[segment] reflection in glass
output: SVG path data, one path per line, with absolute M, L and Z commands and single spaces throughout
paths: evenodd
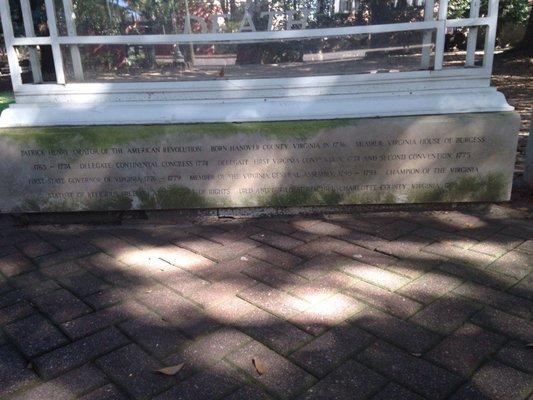
M 214 33 L 231 37 L 231 33 L 322 29 L 420 21 L 434 18 L 424 15 L 424 0 L 156 0 L 54 0 L 59 36 L 100 36 L 177 35 L 174 43 L 150 45 L 142 44 L 119 44 L 61 45 L 67 82 L 138 81 L 180 81 L 338 75 L 418 70 L 422 68 L 421 58 L 423 43 L 432 57 L 435 39 L 432 31 L 425 32 L 432 37 L 429 41 L 423 38 L 424 31 L 397 32 L 392 33 L 340 35 L 333 33 L 318 38 L 246 40 L 195 44 L 180 35 Z M 35 29 L 38 36 L 48 36 L 44 0 L 30 0 Z M 38 51 L 41 58 L 40 63 L 48 81 L 53 79 L 54 66 L 49 46 L 39 46 Z M 14 16 L 15 31 L 20 33 L 20 0 L 9 0 Z
M 78 35 L 110 35 L 190 33 L 256 31 L 296 29 L 305 29 L 410 22 L 423 20 L 424 0 L 280 0 L 216 0 L 212 1 L 192 0 L 73 0 Z M 66 32 L 62 4 L 62 0 L 56 0 L 57 17 L 61 26 L 60 31 Z
M 410 32 L 352 35 L 335 37 L 261 42 L 257 43 L 218 43 L 195 45 L 165 45 L 143 46 L 117 45 L 99 46 L 93 45 L 79 46 L 82 56 L 85 80 L 92 82 L 119 81 L 181 81 L 294 77 L 303 76 L 319 76 L 412 71 L 421 69 L 421 55 L 423 31 Z M 69 81 L 74 81 L 69 53 L 66 46 L 62 46 Z M 194 52 L 194 64 L 191 60 L 191 52 Z

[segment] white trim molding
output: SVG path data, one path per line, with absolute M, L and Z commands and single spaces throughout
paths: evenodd
M 374 93 L 354 95 L 343 95 L 305 96 L 281 98 L 258 98 L 219 100 L 157 101 L 112 102 L 99 104 L 92 103 L 54 104 L 14 104 L 2 113 L 1 126 L 8 127 L 66 125 L 100 125 L 188 123 L 302 120 L 413 115 L 447 114 L 460 113 L 508 111 L 514 110 L 507 103 L 504 96 L 493 88 L 424 90 L 389 93 Z

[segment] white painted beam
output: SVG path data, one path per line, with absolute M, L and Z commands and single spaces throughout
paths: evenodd
M 308 120 L 346 118 L 465 113 L 507 111 L 514 110 L 507 103 L 504 96 L 493 88 L 472 90 L 425 90 L 402 93 L 377 93 L 353 96 L 302 96 L 290 99 L 277 98 L 265 99 L 241 99 L 220 101 L 158 102 L 151 101 L 129 102 L 109 104 L 58 104 L 52 105 L 18 104 L 13 105 L 3 112 L 0 118 L 0 126 L 8 127 L 23 126 L 79 125 L 163 124 L 186 123 Z
M 423 36 L 423 45 L 421 63 L 421 69 L 428 69 L 430 65 L 431 50 L 430 46 L 432 41 L 433 30 L 427 30 L 429 31 L 424 31 Z M 425 0 L 424 17 L 424 21 L 433 21 L 434 15 L 433 17 L 434 5 L 434 0 Z
M 369 34 L 425 30 L 436 29 L 439 21 L 423 21 L 421 22 L 344 27 L 332 28 L 308 29 L 298 30 L 221 33 L 177 34 L 132 35 L 92 36 L 78 36 L 74 37 L 66 36 L 57 37 L 54 41 L 62 45 L 83 44 L 125 44 L 138 45 L 171 44 L 178 42 L 205 43 L 226 42 L 251 43 L 262 41 L 293 40 L 364 34 Z M 28 38 L 17 38 L 17 45 L 35 43 Z
M 494 22 L 494 17 L 478 17 L 476 18 L 454 19 L 450 19 L 446 21 L 447 27 L 458 27 L 456 28 L 465 27 L 480 26 L 489 25 Z
M 438 24 L 436 36 L 435 52 L 434 69 L 437 70 L 441 70 L 443 67 L 443 63 L 445 43 L 445 36 L 447 23 L 446 23 L 448 8 L 448 0 L 440 0 L 439 4 L 438 15 Z
M 63 5 L 68 36 L 74 37 L 77 36 L 77 31 L 75 21 L 76 16 L 75 15 L 72 0 L 63 0 Z M 73 66 L 74 76 L 77 81 L 83 81 L 84 79 L 83 67 L 80 52 L 79 47 L 75 45 L 70 45 L 69 49 Z
M 12 42 L 14 46 L 34 46 L 47 45 L 51 45 L 51 41 L 50 37 L 20 37 L 18 38 L 14 38 Z
M 92 44 L 122 44 L 141 45 L 164 44 L 173 44 L 177 42 L 205 43 L 226 42 L 251 43 L 259 41 L 293 40 L 323 37 L 343 36 L 360 34 L 428 30 L 437 29 L 442 23 L 438 21 L 424 21 L 422 22 L 406 23 L 348 27 L 281 31 L 247 32 L 216 34 L 209 33 L 205 34 L 129 35 L 98 36 L 58 36 L 55 41 L 61 45 Z M 488 25 L 493 23 L 494 18 L 488 17 L 482 18 L 454 19 L 445 21 L 446 27 L 462 27 Z M 13 42 L 15 46 L 42 45 L 51 45 L 51 37 L 36 37 L 34 38 L 14 38 Z
M 256 93 L 265 90 L 279 91 L 288 90 L 298 91 L 307 88 L 328 88 L 343 87 L 351 93 L 359 93 L 361 85 L 370 85 L 377 91 L 385 85 L 393 84 L 389 91 L 403 90 L 410 85 L 422 85 L 429 89 L 452 86 L 449 82 L 462 81 L 462 86 L 468 86 L 472 82 L 482 81 L 484 87 L 490 87 L 490 72 L 483 68 L 470 69 L 460 68 L 449 68 L 441 71 L 422 70 L 376 74 L 365 74 L 343 75 L 341 80 L 338 75 L 283 78 L 215 80 L 205 81 L 162 82 L 106 82 L 84 83 L 71 83 L 64 85 L 49 84 L 39 85 L 23 85 L 18 92 L 30 96 L 73 94 L 88 95 L 92 94 L 96 95 L 111 94 L 123 95 L 145 93 L 158 93 L 164 96 L 178 93 L 183 100 L 189 99 L 196 93 L 208 93 L 213 96 L 220 96 L 227 92 L 232 92 L 236 96 L 249 92 Z
M 492 70 L 494 53 L 494 48 L 496 39 L 497 27 L 498 10 L 499 0 L 489 0 L 488 9 L 488 16 L 491 20 L 491 23 L 487 26 L 485 34 L 484 54 L 483 65 L 487 70 Z
M 445 20 L 447 19 L 448 9 L 448 0 L 439 0 L 438 17 L 439 20 Z
M 6 50 L 12 83 L 15 92 L 22 85 L 21 70 L 17 54 L 14 47 L 14 35 L 9 4 L 8 0 L 0 0 L 0 14 Z
M 66 84 L 64 69 L 63 59 L 59 42 L 58 41 L 58 36 L 57 23 L 54 4 L 52 0 L 45 0 L 45 4 L 47 17 L 47 23 L 49 31 L 50 38 L 55 68 L 56 80 L 58 84 Z
M 467 45 L 467 52 L 466 57 L 465 66 L 469 67 L 473 67 L 475 64 L 475 54 L 477 43 L 478 27 L 470 27 L 468 32 Z M 475 18 L 479 17 L 480 4 L 481 0 L 470 0 L 470 18 Z

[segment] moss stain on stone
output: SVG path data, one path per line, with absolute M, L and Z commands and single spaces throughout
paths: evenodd
M 207 208 L 210 206 L 209 201 L 205 198 L 199 195 L 192 190 L 181 186 L 175 185 L 162 188 L 152 191 L 148 191 L 144 189 L 140 189 L 135 192 L 135 196 L 139 201 L 139 207 L 142 209 L 168 209 L 191 208 Z
M 17 212 L 40 212 L 41 210 L 41 203 L 39 200 L 32 198 L 26 198 L 28 199 L 24 199 L 20 205 L 16 207 L 12 210 L 10 211 Z
M 287 193 L 266 195 L 254 195 L 243 198 L 236 202 L 232 202 L 228 199 L 203 196 L 186 187 L 175 185 L 153 190 L 138 189 L 133 196 L 119 195 L 103 199 L 67 200 L 51 200 L 32 198 L 23 199 L 21 205 L 10 211 L 17 212 L 47 212 L 70 211 L 85 211 L 89 210 L 100 211 L 142 209 L 189 209 L 203 208 L 261 206 L 269 207 L 368 204 L 420 203 L 445 202 L 486 201 L 500 201 L 505 199 L 507 187 L 505 176 L 499 172 L 482 177 L 462 177 L 444 187 L 427 190 L 412 190 L 407 193 L 406 201 L 401 200 L 394 192 L 355 193 L 342 193 L 332 190 L 316 190 L 309 188 L 295 188 Z
M 225 137 L 240 134 L 259 134 L 265 137 L 278 139 L 297 138 L 305 138 L 324 130 L 332 129 L 357 124 L 357 120 L 351 119 L 340 119 L 336 120 L 299 121 L 277 122 L 192 124 L 158 125 L 93 126 L 67 127 L 7 128 L 0 129 L 0 137 L 6 137 L 29 144 L 33 143 L 45 150 L 53 150 L 67 148 L 106 148 L 128 143 L 132 141 L 148 139 L 153 137 L 179 135 L 185 137 L 194 137 L 204 135 L 216 137 Z
M 55 200 L 39 199 L 32 197 L 23 200 L 20 205 L 11 210 L 11 212 L 59 212 L 78 211 L 82 211 L 83 203 L 76 202 L 71 200 Z
M 326 191 L 314 190 L 310 188 L 289 188 L 290 192 L 263 195 L 249 196 L 241 200 L 245 206 L 270 206 L 274 207 L 289 206 L 329 205 L 338 204 L 342 200 L 342 196 L 338 193 L 334 191 Z
M 92 199 L 84 201 L 82 207 L 83 210 L 107 211 L 118 210 L 129 210 L 133 208 L 133 199 L 126 195 L 117 195 L 102 199 Z
M 446 187 L 442 187 L 424 190 L 414 189 L 409 192 L 407 198 L 407 202 L 414 203 L 447 202 L 484 201 L 501 201 L 505 199 L 507 184 L 507 180 L 502 173 L 491 173 L 484 177 L 466 176 L 449 183 Z
M 393 204 L 398 202 L 394 193 L 390 192 L 372 192 L 368 193 L 353 193 L 345 195 L 341 204 L 347 205 L 354 204 Z
M 275 207 L 288 206 L 312 206 L 335 205 L 372 204 L 391 204 L 397 202 L 396 196 L 392 192 L 368 193 L 343 193 L 333 190 L 316 190 L 309 188 L 298 188 L 287 193 L 268 195 L 250 196 L 239 201 L 239 206 L 271 206 Z

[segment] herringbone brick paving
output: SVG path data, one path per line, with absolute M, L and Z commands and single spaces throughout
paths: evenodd
M 132 221 L 116 225 L 18 226 L 10 216 L 0 220 L 0 399 L 17 399 L 388 399 L 526 399 L 533 394 L 533 222 L 524 215 L 496 207 L 492 211 L 402 212 L 263 218 L 167 220 L 159 223 Z M 166 376 L 154 370 L 184 363 L 176 375 Z

